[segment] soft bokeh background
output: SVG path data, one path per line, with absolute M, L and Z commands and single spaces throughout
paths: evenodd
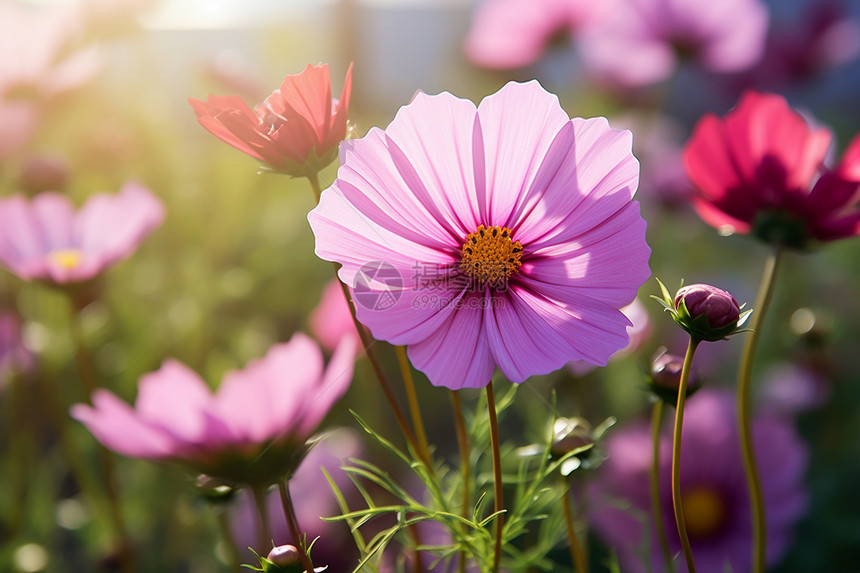
M 752 302 L 767 249 L 747 237 L 720 237 L 677 198 L 684 185 L 672 156 L 703 112 L 729 110 L 750 77 L 717 77 L 685 68 L 671 83 L 637 94 L 604 90 L 587 81 L 570 46 L 554 45 L 534 66 L 508 72 L 483 71 L 466 61 L 462 47 L 474 5 L 466 0 L 114 0 L 92 0 L 86 45 L 98 45 L 104 67 L 86 84 L 40 102 L 34 136 L 0 159 L 0 195 L 51 188 L 68 194 L 78 204 L 96 191 L 116 191 L 128 179 L 140 180 L 167 204 L 168 218 L 130 260 L 109 271 L 81 315 L 85 338 L 103 385 L 133 401 L 138 378 L 169 357 L 180 359 L 215 385 L 225 371 L 240 367 L 299 330 L 308 331 L 308 318 L 331 275 L 331 266 L 313 257 L 313 238 L 305 218 L 314 200 L 307 181 L 257 173 L 256 162 L 210 136 L 198 124 L 185 99 L 234 94 L 253 104 L 309 63 L 326 62 L 332 67 L 333 91 L 338 94 L 349 62 L 354 62 L 354 89 L 350 117 L 360 135 L 373 126 L 385 126 L 418 89 L 431 93 L 445 90 L 478 101 L 511 79 L 538 78 L 572 116 L 608 115 L 614 125 L 632 128 L 644 175 L 638 196 L 648 223 L 653 272 L 672 287 L 681 281 L 710 282 L 730 290 L 738 300 Z M 811 449 L 809 514 L 797 528 L 797 541 L 777 571 L 851 571 L 860 559 L 860 444 L 860 379 L 856 344 L 860 337 L 860 242 L 848 239 L 809 253 L 787 255 L 758 361 L 760 407 L 787 407 Z M 46 286 L 25 284 L 6 271 L 0 272 L 0 309 L 21 319 L 23 344 L 36 356 L 34 368 L 1 386 L 0 571 L 110 571 L 106 532 L 80 496 L 56 444 L 43 392 L 55 392 L 64 406 L 84 400 L 78 385 L 65 300 Z M 191 489 L 192 478 L 178 469 L 127 459 L 118 459 L 120 490 L 142 571 L 226 571 L 213 509 Z M 560 415 L 580 415 L 596 423 L 615 415 L 623 424 L 648 414 L 641 374 L 659 345 L 682 353 L 684 340 L 647 296 L 658 289 L 652 280 L 641 290 L 654 330 L 636 353 L 578 377 L 567 371 L 525 382 L 502 436 L 517 446 L 536 440 L 552 417 L 550 390 L 556 388 Z M 834 129 L 839 150 L 860 130 L 860 63 L 853 57 L 812 77 L 778 86 L 791 103 Z M 353 408 L 385 435 L 398 435 L 364 361 L 359 362 L 353 387 L 331 416 L 330 425 L 356 426 L 346 409 Z M 419 375 L 419 394 L 431 437 L 442 455 L 457 460 L 447 397 Z M 712 385 L 732 385 L 740 341 L 703 346 L 696 361 Z M 813 0 L 770 0 L 773 23 L 796 21 Z M 794 379 L 787 367 L 811 363 L 821 376 L 811 391 L 807 378 Z M 96 467 L 92 436 L 78 425 L 72 437 L 91 456 L 85 462 Z M 837 3 L 857 29 L 860 13 L 857 2 Z M 592 537 L 592 562 L 598 571 L 608 552 Z M 381 353 L 393 373 L 397 365 L 387 345 Z M 321 173 L 324 185 L 335 179 L 334 166 Z M 61 3 L 29 2 L 34 9 Z

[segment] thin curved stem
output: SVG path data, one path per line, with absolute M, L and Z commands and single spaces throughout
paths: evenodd
M 486 387 L 492 451 L 493 455 L 494 483 L 494 512 L 501 512 L 504 508 L 499 433 L 493 386 L 491 381 Z M 501 554 L 503 527 L 503 514 L 499 514 L 495 519 L 496 524 L 494 554 L 492 572 L 497 573 L 499 569 Z
M 674 512 L 680 539 L 687 566 L 688 572 L 692 573 L 696 571 L 689 539 L 686 529 L 680 486 L 680 473 L 681 443 L 685 402 L 692 360 L 699 341 L 691 337 L 685 357 L 682 370 L 678 393 L 673 437 L 672 464 L 672 496 Z
M 290 533 L 299 554 L 299 561 L 307 573 L 314 573 L 314 568 L 306 547 L 306 540 L 299 526 L 292 499 L 289 490 L 289 485 L 286 479 L 282 479 L 278 481 L 278 486 L 282 505 Z
M 369 337 L 356 316 L 355 305 L 350 295 L 348 286 L 337 278 L 338 263 L 333 263 L 336 278 L 341 286 L 351 312 L 352 318 L 369 361 L 374 370 L 376 377 L 394 415 L 397 423 L 406 440 L 428 469 L 432 472 L 432 465 L 430 459 L 424 457 L 423 452 L 418 446 L 415 436 L 409 426 L 405 416 L 395 397 L 372 348 L 374 343 Z
M 652 432 L 653 456 L 650 477 L 651 509 L 657 536 L 667 568 L 668 573 L 674 573 L 674 566 L 666 532 L 663 522 L 660 498 L 659 472 L 660 466 L 660 430 L 663 413 L 663 400 L 659 399 L 655 402 L 652 412 L 651 428 Z
M 410 363 L 404 346 L 396 346 L 395 349 L 402 375 L 413 426 L 414 428 L 418 446 L 422 451 L 422 455 L 426 460 L 431 460 L 429 445 L 418 402 Z
M 572 560 L 575 565 L 575 569 L 577 573 L 588 573 L 588 568 L 586 556 L 575 532 L 573 519 L 571 509 L 570 484 L 565 485 L 563 497 L 563 508 L 566 526 L 567 537 Z
M 468 518 L 471 506 L 470 480 L 471 482 L 470 462 L 469 441 L 464 417 L 462 411 L 462 404 L 458 390 L 449 390 L 449 394 L 453 410 L 456 434 L 460 455 L 460 468 L 462 483 L 462 498 L 461 513 L 463 517 Z M 465 551 L 460 551 L 458 555 L 458 569 L 459 573 L 465 573 L 467 556 Z
M 433 472 L 430 458 L 425 449 L 421 448 L 412 431 L 409 427 L 405 417 L 397 401 L 372 349 L 373 343 L 357 318 L 355 306 L 347 286 L 338 277 L 339 264 L 332 261 L 335 272 L 335 277 L 341 285 L 344 296 L 348 304 L 353 321 L 367 356 L 373 368 L 381 388 L 394 414 L 397 424 L 408 443 L 419 456 L 429 471 Z M 317 204 L 321 196 L 322 191 L 318 176 L 315 172 L 307 176 L 315 196 Z
M 777 246 L 766 262 L 750 325 L 751 332 L 747 338 L 742 353 L 738 376 L 738 386 L 737 390 L 739 431 L 745 471 L 750 498 L 753 532 L 753 554 L 752 569 L 753 573 L 764 573 L 766 564 L 766 519 L 764 501 L 759 473 L 756 464 L 753 440 L 751 429 L 751 384 L 754 355 L 761 332 L 761 328 L 774 291 L 775 281 L 781 258 L 781 249 Z

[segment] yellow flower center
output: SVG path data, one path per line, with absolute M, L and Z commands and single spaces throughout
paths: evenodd
M 488 285 L 496 287 L 505 285 L 512 274 L 516 272 L 522 264 L 521 259 L 523 248 L 519 241 L 512 241 L 511 232 L 507 227 L 492 226 L 487 228 L 480 224 L 476 231 L 468 235 L 461 248 L 461 259 L 459 265 L 459 269 L 473 280 L 482 285 Z
M 683 512 L 687 531 L 691 539 L 706 539 L 712 537 L 720 531 L 728 518 L 725 503 L 721 495 L 711 487 L 698 487 L 682 493 Z
M 76 267 L 81 263 L 82 257 L 82 252 L 77 249 L 59 249 L 51 252 L 48 256 L 49 260 L 55 264 L 65 269 L 72 269 Z

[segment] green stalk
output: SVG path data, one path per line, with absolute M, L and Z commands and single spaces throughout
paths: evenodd
M 571 511 L 570 484 L 565 484 L 562 504 L 565 519 L 567 536 L 572 560 L 575 565 L 576 573 L 588 573 L 588 566 L 584 551 L 576 535 Z
M 764 318 L 773 296 L 775 281 L 781 258 L 781 249 L 777 245 L 766 262 L 750 326 L 751 331 L 747 338 L 743 350 L 739 369 L 737 393 L 739 430 L 745 471 L 749 492 L 752 516 L 753 538 L 753 554 L 752 569 L 753 573 L 764 573 L 766 564 L 766 516 L 760 478 L 756 464 L 751 427 L 751 382 L 754 357 Z
M 492 380 L 486 387 L 492 451 L 493 455 L 494 483 L 494 512 L 499 512 L 504 509 L 503 492 L 498 424 Z M 499 514 L 495 519 L 496 524 L 494 554 L 492 572 L 497 573 L 499 569 L 501 553 L 503 526 L 503 514 Z
M 692 573 L 696 571 L 689 539 L 686 529 L 680 487 L 680 474 L 681 442 L 685 401 L 690 373 L 690 369 L 695 351 L 700 341 L 691 336 L 685 357 L 682 370 L 678 393 L 673 437 L 672 466 L 672 496 L 674 512 L 679 535 L 687 566 L 688 572 Z
M 652 429 L 653 457 L 650 475 L 651 503 L 652 515 L 656 532 L 666 565 L 668 573 L 674 573 L 674 564 L 662 518 L 662 511 L 660 501 L 659 474 L 660 462 L 660 429 L 663 412 L 663 400 L 659 399 L 655 402 L 652 412 Z
M 406 418 L 397 402 L 395 397 L 372 348 L 374 341 L 369 338 L 362 325 L 357 319 L 355 305 L 350 295 L 347 285 L 340 281 L 337 274 L 339 267 L 338 263 L 333 262 L 335 277 L 341 285 L 342 290 L 346 299 L 351 313 L 352 319 L 358 333 L 367 357 L 375 373 L 381 389 L 394 415 L 402 434 L 427 468 L 429 472 L 433 472 L 431 460 L 419 446 L 414 434 L 409 427 Z M 315 172 L 307 177 L 311 185 L 317 202 L 318 202 L 322 192 L 318 176 Z
M 449 390 L 449 394 L 451 401 L 459 450 L 460 450 L 460 468 L 463 487 L 462 498 L 461 513 L 463 517 L 468 519 L 471 505 L 470 482 L 471 478 L 470 469 L 469 441 L 464 417 L 462 411 L 462 406 L 458 390 Z M 465 573 L 467 556 L 465 551 L 461 550 L 458 555 L 458 569 L 459 573 Z
M 299 558 L 300 562 L 307 573 L 314 573 L 314 568 L 312 562 L 308 554 L 305 543 L 306 539 L 302 534 L 299 526 L 292 499 L 289 490 L 289 485 L 286 479 L 282 479 L 278 481 L 279 491 L 283 508 L 290 533 L 299 554 Z

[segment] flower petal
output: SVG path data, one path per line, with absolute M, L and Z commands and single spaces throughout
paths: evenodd
M 473 293 L 459 301 L 456 308 L 445 322 L 431 335 L 408 347 L 408 356 L 415 367 L 425 373 L 433 385 L 446 387 L 453 390 L 465 388 L 482 388 L 490 382 L 495 366 L 487 339 L 487 333 L 484 324 L 485 304 L 492 304 L 492 300 L 484 293 Z

